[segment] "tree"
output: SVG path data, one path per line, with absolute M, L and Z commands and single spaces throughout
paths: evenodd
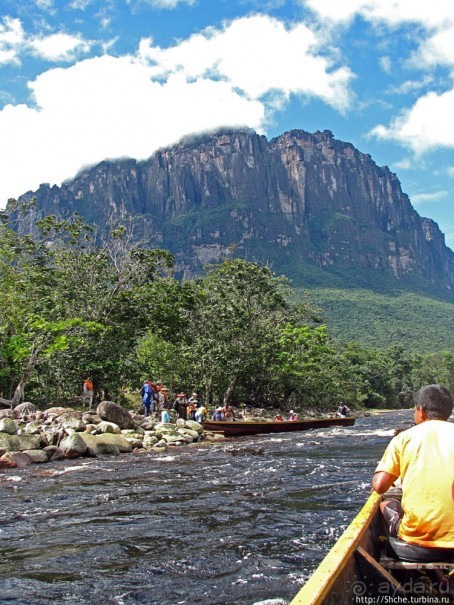
M 285 328 L 280 339 L 280 350 L 276 372 L 280 377 L 281 384 L 286 386 L 288 391 L 292 393 L 294 403 L 315 409 L 332 409 L 338 406 L 340 400 L 348 404 L 356 404 L 360 398 L 362 384 L 345 355 L 339 349 L 331 339 L 326 325 L 315 326 L 311 325 L 295 326 L 288 324 Z
M 53 394 L 67 395 L 79 389 L 80 379 L 89 372 L 100 390 L 118 389 L 130 378 L 127 374 L 137 341 L 153 322 L 169 319 L 173 311 L 172 304 L 165 313 L 162 305 L 167 296 L 156 297 L 154 291 L 159 281 L 163 290 L 175 293 L 178 289 L 169 277 L 173 269 L 173 257 L 169 252 L 160 250 L 144 250 L 131 247 L 130 235 L 125 228 L 113 225 L 108 240 L 97 242 L 96 227 L 87 226 L 78 214 L 61 221 L 49 216 L 38 223 L 43 237 L 35 240 L 16 234 L 5 219 L 0 228 L 0 280 L 6 301 L 0 312 L 0 331 L 1 373 L 3 390 L 10 394 L 14 406 L 23 398 L 25 386 L 40 368 L 41 375 L 60 377 L 54 383 Z

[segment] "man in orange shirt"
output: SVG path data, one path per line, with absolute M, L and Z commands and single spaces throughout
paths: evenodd
M 83 383 L 83 395 L 82 402 L 85 402 L 85 400 L 88 400 L 88 410 L 92 410 L 94 391 L 93 383 L 91 379 L 92 378 L 86 378 Z
M 415 410 L 414 415 L 416 426 L 402 432 L 392 439 L 378 465 L 372 481 L 372 488 L 380 494 L 386 493 L 399 476 L 402 484 L 402 502 L 392 499 L 381 502 L 381 508 L 385 519 L 389 526 L 390 534 L 396 536 L 405 543 L 430 548 L 445 549 L 454 552 L 454 423 L 447 422 L 453 410 L 453 400 L 450 392 L 439 384 L 423 386 L 414 396 Z

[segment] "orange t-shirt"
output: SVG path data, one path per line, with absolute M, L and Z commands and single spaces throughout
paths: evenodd
M 375 471 L 384 471 L 401 478 L 402 484 L 402 507 L 404 512 L 399 531 L 399 537 L 406 542 L 428 547 L 454 548 L 454 423 L 439 420 L 427 420 L 402 432 L 392 439 Z

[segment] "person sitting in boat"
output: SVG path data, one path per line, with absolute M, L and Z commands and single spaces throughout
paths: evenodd
M 224 419 L 227 421 L 231 421 L 235 420 L 235 413 L 232 407 L 228 403 L 224 405 L 223 409 Z
M 282 422 L 283 420 L 283 418 L 281 414 L 277 414 L 275 418 L 275 422 Z
M 414 396 L 415 409 L 414 416 L 416 425 L 396 435 L 390 442 L 376 469 L 372 482 L 373 489 L 380 494 L 386 493 L 400 476 L 402 487 L 402 500 L 387 498 L 381 503 L 381 509 L 391 536 L 397 536 L 399 540 L 390 538 L 390 544 L 397 544 L 398 554 L 404 558 L 405 549 L 415 551 L 424 546 L 423 551 L 428 552 L 432 549 L 443 549 L 443 555 L 454 556 L 454 423 L 447 422 L 453 410 L 453 399 L 449 391 L 438 383 L 422 387 Z
M 223 408 L 221 407 L 217 407 L 219 408 L 216 408 L 212 416 L 212 420 L 215 421 L 222 421 L 226 418 L 224 418 Z
M 298 419 L 298 417 L 297 413 L 292 410 L 290 410 L 288 420 L 291 421 L 297 421 Z
M 344 404 L 346 403 L 341 402 L 337 410 L 336 415 L 337 417 L 341 417 L 344 418 L 349 416 L 350 414 L 350 409 Z

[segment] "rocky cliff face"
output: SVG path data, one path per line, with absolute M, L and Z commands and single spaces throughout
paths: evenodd
M 436 290 L 448 295 L 454 292 L 454 253 L 445 246 L 444 237 L 435 222 L 419 216 L 402 190 L 396 176 L 385 167 L 378 167 L 369 156 L 361 153 L 350 144 L 336 140 L 330 131 L 310 133 L 299 130 L 288 132 L 270 141 L 251 131 L 230 131 L 184 140 L 174 147 L 159 151 L 146 161 L 126 160 L 102 163 L 85 171 L 61 187 L 42 185 L 38 191 L 25 194 L 21 199 L 36 198 L 37 204 L 31 216 L 20 224 L 21 231 L 30 232 L 35 220 L 49 214 L 65 216 L 75 211 L 102 227 L 110 220 L 129 215 L 133 217 L 135 241 L 147 246 L 168 248 L 175 254 L 183 277 L 193 277 L 208 262 L 216 262 L 233 255 L 270 264 L 275 271 L 289 274 L 296 283 L 374 287 L 397 286 Z

